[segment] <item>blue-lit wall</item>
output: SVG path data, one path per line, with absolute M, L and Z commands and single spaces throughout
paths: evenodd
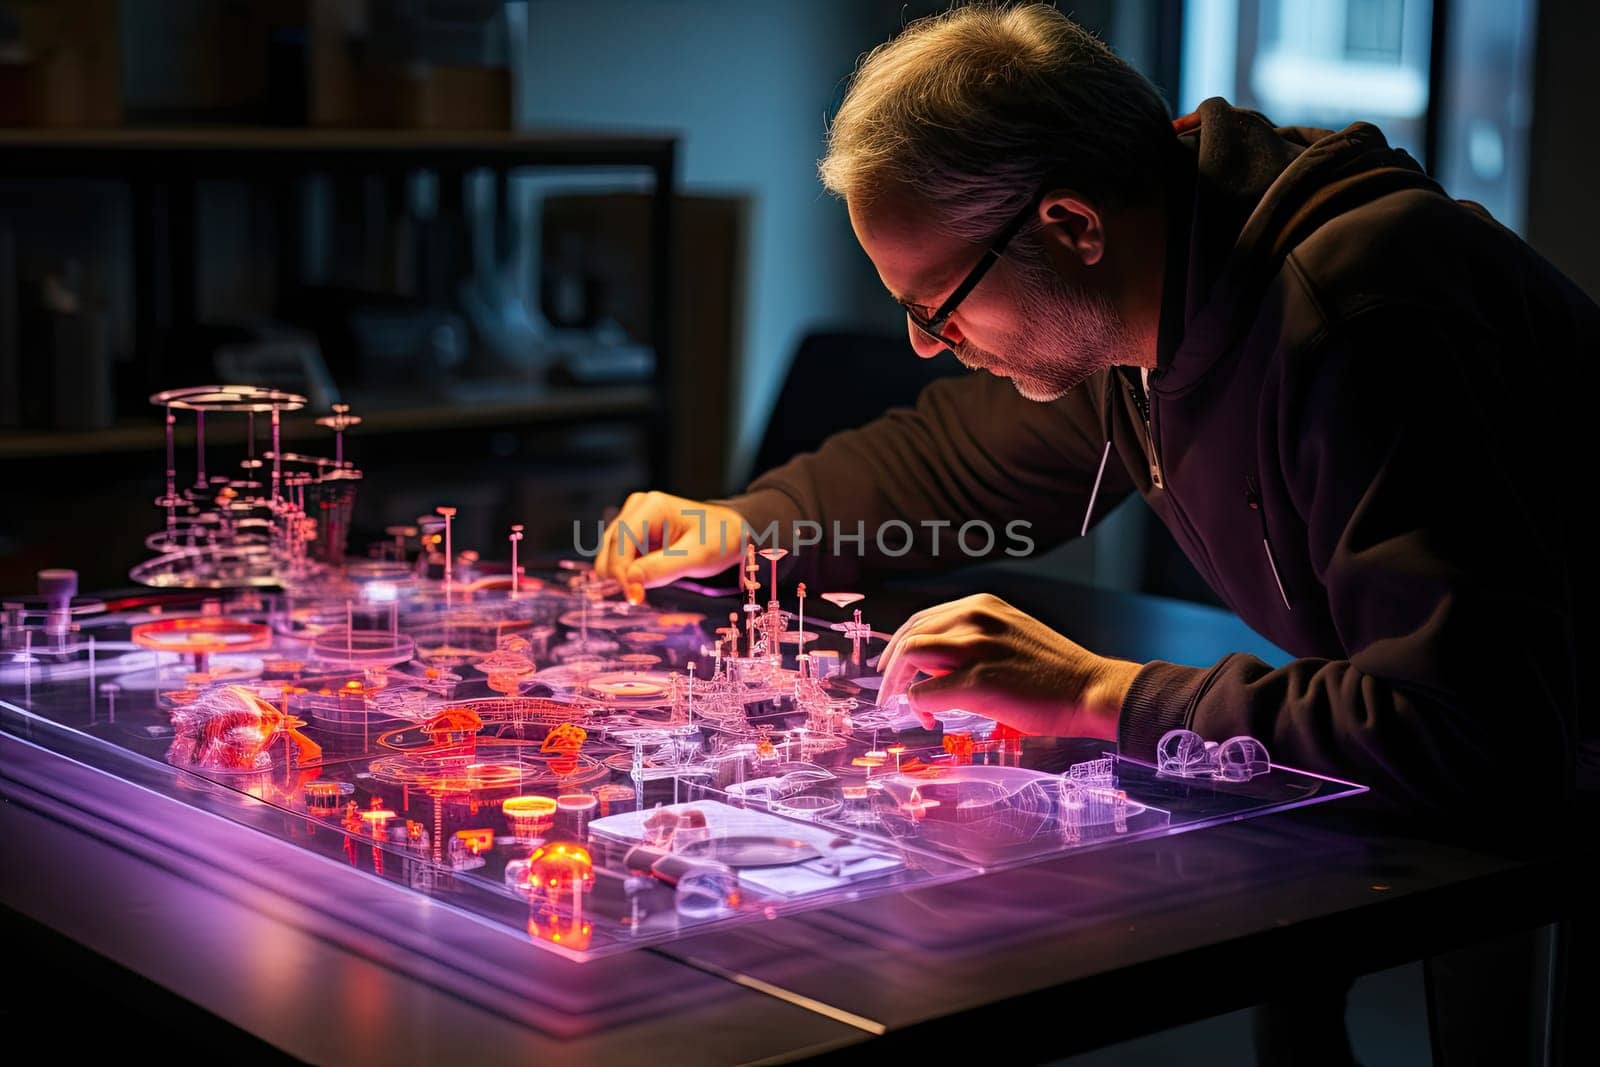
M 797 342 L 813 326 L 855 324 L 895 329 L 901 322 L 852 236 L 843 205 L 824 194 L 815 174 L 825 115 L 860 53 L 885 37 L 882 5 L 841 0 L 735 4 L 713 0 L 612 0 L 604 5 L 556 0 L 534 0 L 529 5 L 530 44 L 520 115 L 523 124 L 671 129 L 680 132 L 680 179 L 687 190 L 748 192 L 754 199 L 745 313 L 744 370 L 736 389 L 734 471 L 745 470 Z

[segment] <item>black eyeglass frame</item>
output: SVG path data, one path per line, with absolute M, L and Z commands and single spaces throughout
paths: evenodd
M 1032 216 L 1039 204 L 1039 195 L 1030 198 L 1022 210 L 999 231 L 981 257 L 964 279 L 931 316 L 923 317 L 912 304 L 902 303 L 910 322 L 926 337 L 953 350 L 959 344 L 944 335 L 943 330 L 950 318 L 961 303 L 973 290 L 1003 253 L 1005 248 Z

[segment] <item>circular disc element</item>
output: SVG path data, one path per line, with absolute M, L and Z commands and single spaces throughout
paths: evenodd
M 662 702 L 670 695 L 671 676 L 658 672 L 630 671 L 617 671 L 595 674 L 587 680 L 585 687 L 590 694 L 605 700 L 632 704 Z
M 591 631 L 609 631 L 629 629 L 647 629 L 656 627 L 659 615 L 652 611 L 635 609 L 626 605 L 615 605 L 604 603 L 597 603 L 589 606 L 587 610 L 581 609 L 570 610 L 561 615 L 559 620 L 562 625 L 574 629 L 586 628 Z
M 252 386 L 228 385 L 204 385 L 157 392 L 150 397 L 150 404 L 184 410 L 234 412 L 297 411 L 305 405 L 307 398 L 289 392 Z
M 354 666 L 398 665 L 412 659 L 416 649 L 412 638 L 403 634 L 393 635 L 384 630 L 360 630 L 350 631 L 340 628 L 319 634 L 313 638 L 310 647 L 313 658 L 324 663 Z
M 142 623 L 132 628 L 131 637 L 134 643 L 153 650 L 178 653 L 205 653 L 254 650 L 269 647 L 270 631 L 266 625 L 211 617 L 181 617 Z

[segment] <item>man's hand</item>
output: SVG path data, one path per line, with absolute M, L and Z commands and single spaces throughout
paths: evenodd
M 1031 735 L 1095 737 L 1114 741 L 1121 705 L 1141 665 L 1095 655 L 993 595 L 980 594 L 923 610 L 910 618 L 891 638 L 878 664 L 883 675 L 878 702 L 886 707 L 904 692 L 912 710 L 928 728 L 934 725 L 934 713 L 952 709 L 972 710 Z M 919 673 L 931 676 L 911 685 Z
M 724 506 L 702 503 L 658 492 L 630 494 L 617 517 L 606 529 L 595 563 L 596 575 L 621 581 L 628 599 L 635 604 L 643 600 L 645 588 L 665 585 L 681 577 L 707 577 L 718 573 L 739 560 L 743 519 L 737 512 Z

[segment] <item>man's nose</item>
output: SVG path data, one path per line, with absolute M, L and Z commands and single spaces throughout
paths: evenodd
M 919 328 L 908 316 L 907 325 L 911 346 L 918 356 L 925 359 L 932 358 L 949 349 L 948 345 L 930 336 Z M 953 322 L 947 322 L 942 333 L 952 341 L 959 342 L 962 338 Z

